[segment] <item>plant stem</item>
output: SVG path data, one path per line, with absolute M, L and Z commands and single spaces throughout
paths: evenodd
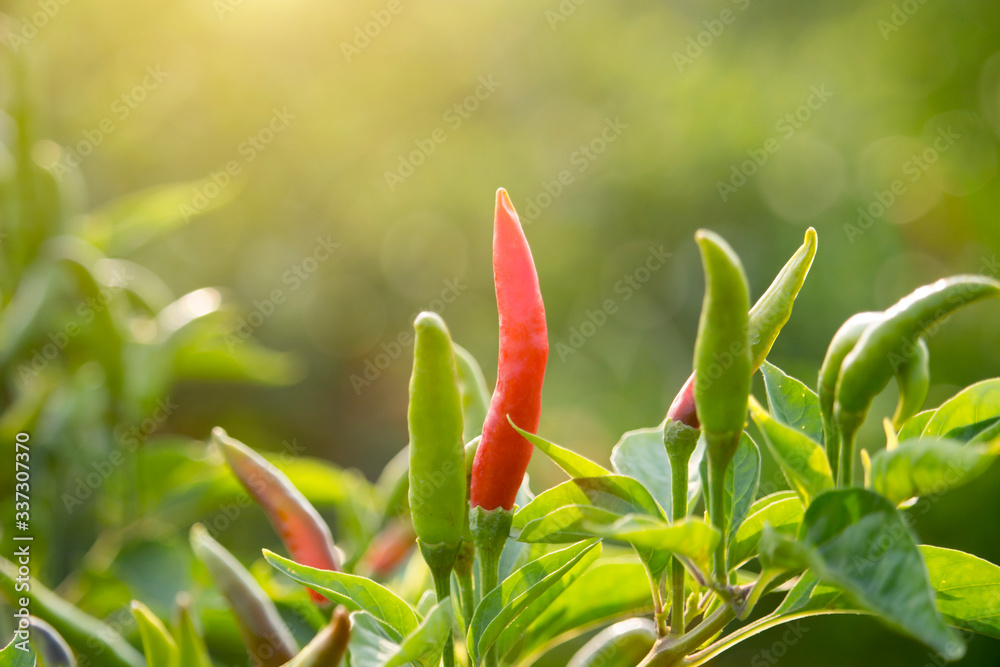
M 481 601 L 485 599 L 499 584 L 499 561 L 508 537 L 514 513 L 501 507 L 485 511 L 480 505 L 470 510 L 470 527 L 480 562 Z M 495 644 L 488 649 L 485 658 L 485 667 L 497 667 L 498 661 L 497 650 Z
M 450 598 L 451 590 L 450 570 L 446 576 L 440 576 L 432 572 L 432 576 L 434 580 L 436 595 L 439 604 Z M 449 632 L 444 648 L 443 657 L 443 663 L 444 667 L 455 667 L 455 659 L 454 640 L 451 632 Z
M 727 605 L 723 605 L 714 612 L 693 630 L 678 639 L 666 638 L 660 641 L 638 667 L 673 667 L 680 664 L 683 659 L 723 629 L 737 616 L 731 607 Z
M 840 433 L 840 458 L 837 482 L 837 487 L 850 487 L 853 483 L 853 472 L 855 453 L 856 438 L 860 423 L 853 423 L 841 424 Z
M 450 605 L 451 585 L 451 573 L 454 567 L 461 543 L 451 544 L 428 544 L 418 539 L 418 544 L 422 555 L 430 570 L 435 587 L 436 596 L 439 604 L 443 603 L 447 600 Z M 449 632 L 444 648 L 443 658 L 445 667 L 455 667 L 454 643 L 452 633 Z
M 713 558 L 713 575 L 719 585 L 728 586 L 728 571 L 726 561 L 726 537 L 725 490 L 725 475 L 728 462 L 722 462 L 710 454 L 708 466 L 708 497 L 710 517 L 712 524 L 719 532 L 721 536 Z
M 688 464 L 691 452 L 687 451 L 687 457 L 680 453 L 671 456 L 671 472 L 672 518 L 675 523 L 687 517 L 688 484 Z M 686 596 L 685 583 L 685 570 L 683 564 L 676 557 L 671 560 L 671 590 L 672 604 L 670 626 L 670 634 L 674 636 L 682 635 L 685 631 L 685 621 L 684 617 Z

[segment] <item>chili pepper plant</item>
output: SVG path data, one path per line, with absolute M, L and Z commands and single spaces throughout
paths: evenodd
M 886 310 L 853 315 L 835 334 L 814 382 L 793 378 L 766 360 L 773 344 L 788 321 L 816 254 L 818 237 L 813 229 L 753 306 L 741 258 L 723 238 L 705 229 L 695 234 L 706 278 L 691 378 L 682 385 L 660 424 L 624 433 L 605 461 L 593 461 L 538 434 L 548 344 L 542 292 L 527 239 L 505 191 L 499 190 L 495 206 L 493 258 L 500 340 L 496 388 L 490 393 L 480 367 L 436 313 L 417 316 L 408 412 L 409 442 L 374 485 L 324 461 L 273 462 L 216 428 L 202 464 L 224 479 L 222 498 L 242 488 L 260 506 L 284 544 L 284 555 L 266 550 L 249 570 L 199 523 L 190 528 L 190 548 L 203 570 L 200 586 L 179 596 L 173 620 L 164 621 L 138 600 L 132 604 L 144 657 L 124 637 L 34 581 L 31 587 L 35 649 L 45 665 L 87 664 L 164 667 L 215 665 L 220 623 L 208 594 L 221 595 L 253 664 L 266 666 L 531 665 L 561 651 L 570 666 L 702 666 L 753 636 L 809 616 L 861 614 L 928 647 L 940 661 L 961 661 L 969 632 L 1000 639 L 1000 567 L 962 551 L 919 543 L 907 510 L 984 475 L 1000 452 L 1000 378 L 969 386 L 939 406 L 924 409 L 930 387 L 926 339 L 956 310 L 1000 294 L 1000 281 L 977 275 L 954 276 L 917 289 Z M 536 449 L 563 470 L 567 480 L 549 489 L 531 489 L 524 472 Z M 775 459 L 789 490 L 759 494 L 762 449 Z M 900 396 L 894 415 L 871 415 L 874 400 L 895 379 Z M 7 596 L 17 596 L 17 568 L 4 561 L 0 581 Z M 885 440 L 859 437 L 863 422 L 880 419 Z M 314 504 L 336 507 L 337 540 Z M 7 647 L 0 665 L 19 665 L 23 655 Z M 760 371 L 766 396 L 752 396 L 752 376 Z

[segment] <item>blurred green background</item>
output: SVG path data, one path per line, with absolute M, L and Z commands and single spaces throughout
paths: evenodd
M 540 434 L 604 461 L 622 431 L 658 423 L 689 370 L 703 286 L 693 232 L 703 226 L 722 233 L 742 256 L 756 298 L 812 225 L 821 239 L 816 264 L 770 360 L 811 384 L 831 334 L 854 311 L 883 308 L 917 286 L 951 273 L 999 272 L 1000 4 L 977 2 L 587 2 L 580 0 L 486 4 L 385 0 L 327 5 L 296 0 L 180 0 L 172 3 L 35 0 L 5 2 L 4 41 L 17 54 L 0 71 L 1 137 L 13 146 L 17 70 L 22 67 L 36 138 L 31 156 L 68 191 L 67 208 L 78 213 L 152 185 L 182 182 L 168 206 L 187 223 L 118 254 L 157 272 L 177 295 L 213 284 L 235 304 L 224 337 L 229 350 L 259 344 L 296 355 L 295 375 L 251 384 L 183 377 L 169 395 L 176 407 L 157 431 L 203 439 L 215 424 L 258 448 L 278 450 L 286 441 L 373 478 L 406 441 L 405 410 L 411 351 L 399 342 L 419 309 L 441 309 L 455 339 L 478 357 L 492 384 L 498 350 L 491 266 L 493 192 L 506 186 L 526 225 L 546 301 L 551 351 Z M 985 304 L 955 317 L 930 340 L 934 384 L 929 405 L 980 379 L 1000 375 L 1000 333 L 995 306 Z M 923 649 L 865 620 L 821 618 L 782 660 L 786 664 L 931 665 Z M 994 470 L 970 486 L 935 503 L 915 524 L 923 540 L 1000 561 L 996 527 L 977 531 L 976 521 L 995 522 L 1000 501 L 1000 471 Z M 968 665 L 996 665 L 1000 645 L 983 637 L 970 642 Z M 767 634 L 718 661 L 740 666 L 777 639 Z M 530 473 L 537 489 L 561 479 L 546 461 L 534 461 Z M 654 272 L 642 270 L 653 249 L 670 256 Z M 11 179 L 13 157 L 2 153 L 0 177 Z M 58 508 L 58 489 L 36 488 Z

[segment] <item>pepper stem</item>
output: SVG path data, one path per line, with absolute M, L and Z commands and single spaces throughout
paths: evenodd
M 471 542 L 463 542 L 456 561 L 454 568 L 459 591 L 466 632 L 476 606 L 473 571 L 473 565 L 475 558 L 475 548 Z
M 683 424 L 667 420 L 664 430 L 664 441 L 671 467 L 671 490 L 672 518 L 675 523 L 686 518 L 688 511 L 688 468 L 690 459 L 697 444 L 700 431 Z M 685 629 L 685 606 L 686 598 L 684 565 L 676 558 L 671 559 L 671 608 L 670 635 L 675 636 L 683 635 Z
M 500 558 L 508 537 L 514 513 L 501 507 L 486 511 L 480 505 L 470 509 L 470 528 L 479 557 L 480 565 L 481 599 L 485 599 L 499 584 L 499 566 Z M 486 653 L 484 667 L 497 667 L 498 661 L 496 646 L 494 644 Z
M 449 598 L 451 593 L 451 573 L 456 561 L 461 546 L 461 542 L 453 544 L 428 544 L 418 539 L 418 544 L 422 555 L 429 568 L 434 582 L 437 600 L 439 604 Z M 451 633 L 449 633 L 444 647 L 443 660 L 444 667 L 455 667 L 455 660 L 454 641 Z
M 850 487 L 853 483 L 853 476 L 856 439 L 862 420 L 854 418 L 846 419 L 841 418 L 839 426 L 840 437 L 839 466 L 837 480 L 837 487 Z
M 718 584 L 723 587 L 728 586 L 727 547 L 727 520 L 725 504 L 725 480 L 727 469 L 739 444 L 742 433 L 728 434 L 715 434 L 706 432 L 708 463 L 708 508 L 712 524 L 719 532 L 721 537 L 713 559 L 713 575 Z

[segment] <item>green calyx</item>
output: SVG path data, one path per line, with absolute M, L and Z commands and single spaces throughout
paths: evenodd
M 465 524 L 466 490 L 465 454 L 463 444 L 463 414 L 453 348 L 449 332 L 442 319 L 437 314 L 425 312 L 416 317 L 413 373 L 411 378 L 408 420 L 410 440 L 408 497 L 415 531 L 420 540 L 429 544 L 456 544 L 460 542 Z

